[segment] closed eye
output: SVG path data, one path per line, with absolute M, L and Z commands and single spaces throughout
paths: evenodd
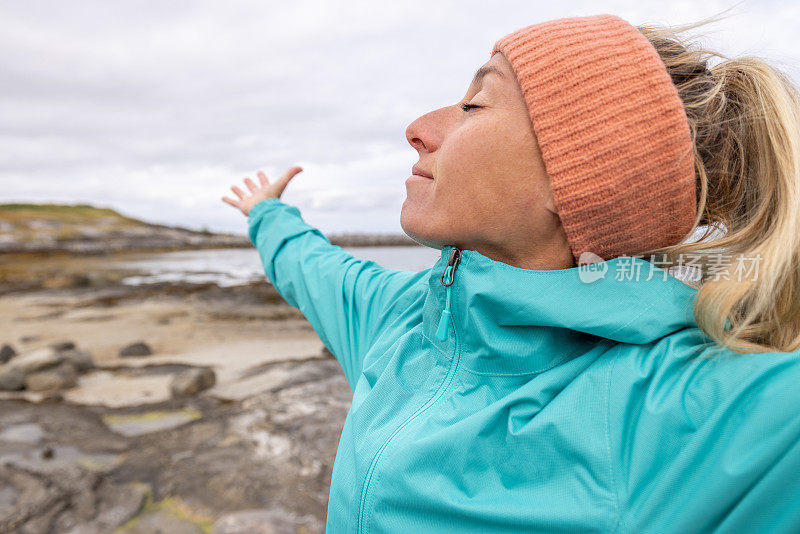
M 483 107 L 481 106 L 465 103 L 464 102 L 461 106 L 462 110 L 466 112 L 472 109 Z

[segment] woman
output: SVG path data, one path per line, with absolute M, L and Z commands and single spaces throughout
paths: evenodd
M 499 40 L 460 102 L 421 116 L 407 128 L 407 140 L 419 153 L 400 218 L 404 231 L 420 243 L 442 251 L 433 267 L 418 273 L 388 269 L 350 255 L 302 220 L 298 209 L 278 200 L 299 166 L 272 184 L 259 172 L 260 186 L 246 178 L 249 195 L 234 187 L 238 200 L 222 199 L 249 214 L 249 236 L 259 252 L 268 278 L 287 301 L 300 309 L 341 364 L 354 395 L 333 467 L 327 522 L 329 532 L 800 532 L 800 270 L 800 95 L 784 76 L 757 58 L 740 58 L 707 68 L 708 51 L 684 43 L 674 29 L 633 26 L 617 16 L 606 14 L 553 20 L 523 28 Z M 759 258 L 757 274 L 737 278 L 738 264 L 719 262 L 720 251 Z M 703 278 L 691 286 L 668 272 L 691 253 Z M 711 243 L 711 227 L 723 226 L 727 233 Z M 689 241 L 696 228 L 709 230 L 697 241 Z

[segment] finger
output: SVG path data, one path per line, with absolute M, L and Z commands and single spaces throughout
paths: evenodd
M 257 174 L 258 178 L 259 176 L 260 183 L 262 187 L 265 187 L 269 185 L 269 182 L 264 172 L 260 170 Z
M 231 188 L 233 192 L 237 195 L 240 200 L 244 198 L 245 196 L 243 192 L 240 188 L 236 186 L 232 186 Z
M 287 171 L 277 182 L 279 194 L 283 192 L 283 191 L 294 176 L 303 170 L 302 167 L 294 166 Z
M 222 200 L 227 203 L 233 206 L 238 208 L 239 207 L 237 201 L 235 201 L 226 196 L 221 198 L 223 199 Z
M 258 191 L 258 188 L 252 180 L 249 177 L 244 180 L 251 193 L 254 193 Z

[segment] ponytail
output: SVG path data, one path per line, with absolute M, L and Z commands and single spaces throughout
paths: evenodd
M 800 90 L 780 71 L 758 57 L 729 58 L 688 41 L 678 34 L 716 19 L 706 19 L 697 23 L 675 27 L 637 26 L 659 53 L 683 101 L 693 140 L 698 204 L 694 235 L 673 246 L 646 251 L 645 255 L 661 255 L 667 268 L 692 264 L 696 266 L 694 286 L 698 289 L 693 308 L 694 317 L 702 332 L 719 345 L 735 352 L 785 352 L 800 349 Z M 726 60 L 708 67 L 708 59 L 715 56 Z

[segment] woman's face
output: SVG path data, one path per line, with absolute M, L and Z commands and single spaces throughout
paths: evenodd
M 496 53 L 480 69 L 461 102 L 424 114 L 408 126 L 405 136 L 420 156 L 414 169 L 433 178 L 413 175 L 406 181 L 407 197 L 401 209 L 401 226 L 406 233 L 420 243 L 435 248 L 452 245 L 469 250 L 476 250 L 493 259 L 523 268 L 548 270 L 572 267 L 574 263 L 553 199 L 544 165 L 522 93 L 510 64 L 502 53 Z

